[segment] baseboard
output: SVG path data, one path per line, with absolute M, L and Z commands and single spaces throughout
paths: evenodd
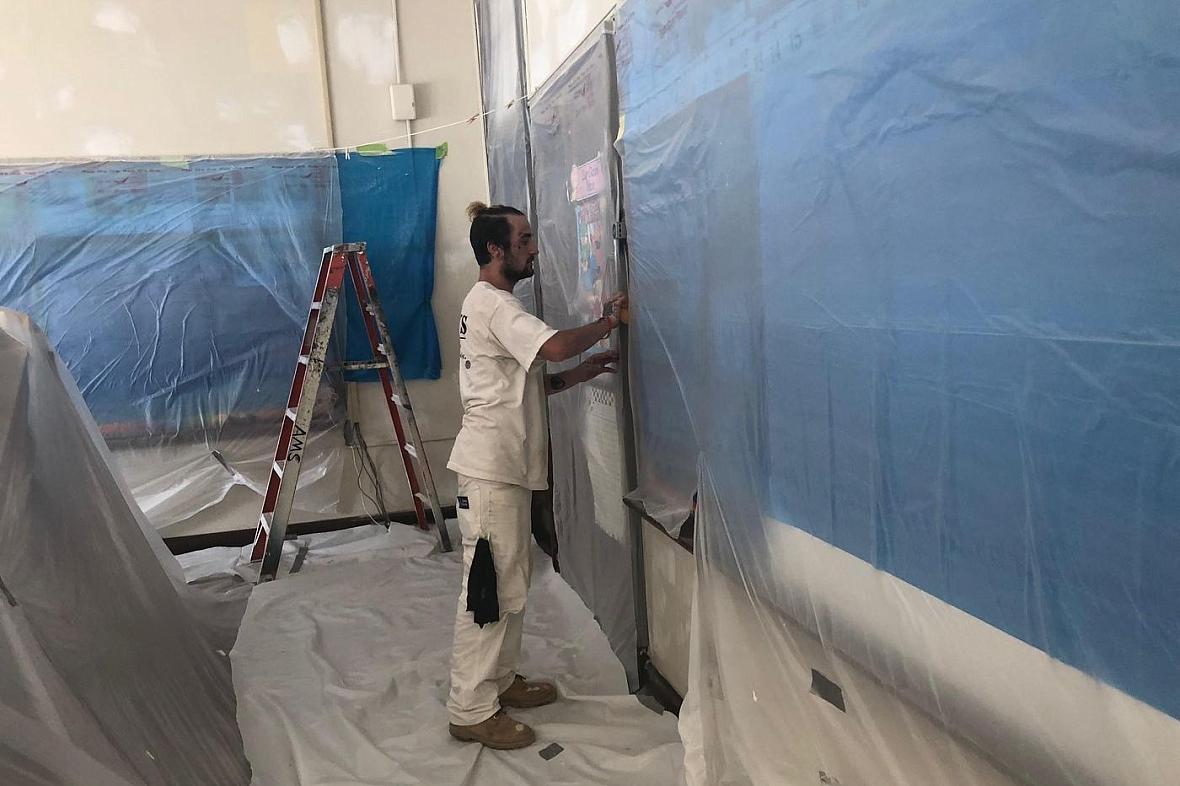
M 289 525 L 287 529 L 287 537 L 343 530 L 372 523 L 391 524 L 416 525 L 417 519 L 414 510 L 393 512 L 383 516 L 370 517 L 366 515 L 306 522 Z M 208 548 L 221 546 L 242 547 L 253 542 L 255 531 L 251 529 L 242 529 L 167 538 L 163 540 L 172 554 L 177 555 Z M 442 507 L 442 513 L 445 518 L 455 518 L 455 506 Z
M 651 661 L 646 651 L 641 650 L 639 654 L 640 687 L 637 693 L 642 693 L 652 696 L 667 711 L 678 716 L 684 699 L 658 670 Z

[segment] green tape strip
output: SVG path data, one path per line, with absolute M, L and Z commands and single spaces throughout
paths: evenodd
M 386 144 L 382 143 L 372 143 L 359 146 L 356 148 L 356 152 L 361 155 L 381 155 L 388 154 L 390 151 Z
M 448 143 L 444 142 L 436 147 L 436 160 L 442 160 L 448 155 L 449 149 Z

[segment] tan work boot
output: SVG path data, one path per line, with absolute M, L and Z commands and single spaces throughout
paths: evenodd
M 558 697 L 556 687 L 551 683 L 538 681 L 534 682 L 526 681 L 521 675 L 516 675 L 514 681 L 510 687 L 500 695 L 499 700 L 502 706 L 523 709 L 539 707 L 555 702 Z
M 463 725 L 449 724 L 450 735 L 458 740 L 478 742 L 486 747 L 498 750 L 509 750 L 527 747 L 535 742 L 536 736 L 533 730 L 528 726 L 519 722 L 501 710 L 490 718 L 480 723 L 472 725 Z

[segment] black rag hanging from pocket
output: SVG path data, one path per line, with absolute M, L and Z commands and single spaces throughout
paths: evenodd
M 474 613 L 474 622 L 482 628 L 486 624 L 497 622 L 499 618 L 499 610 L 496 573 L 490 543 L 487 538 L 480 538 L 477 542 L 468 578 L 467 593 L 467 610 Z

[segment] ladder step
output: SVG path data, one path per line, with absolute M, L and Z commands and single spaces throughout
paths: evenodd
M 413 444 L 407 443 L 402 446 L 404 451 L 413 458 L 418 459 L 419 455 L 417 450 Z
M 382 343 L 378 343 L 376 347 L 377 353 L 381 355 L 388 355 L 385 345 Z
M 390 399 L 391 401 L 406 410 L 411 410 L 412 406 L 408 401 L 403 399 L 399 394 L 391 394 Z
M 338 367 L 346 371 L 379 370 L 388 368 L 388 361 L 351 361 L 340 364 Z
M 295 408 L 287 408 L 285 412 L 285 417 L 293 421 L 297 418 L 297 413 Z
M 311 304 L 311 310 L 317 310 L 322 308 L 322 301 L 313 301 Z
M 309 355 L 300 355 L 298 359 L 298 363 L 304 365 L 308 364 L 309 360 Z
M 420 491 L 413 495 L 419 499 L 428 506 L 432 506 L 434 502 L 433 498 L 429 494 L 424 491 Z
M 272 471 L 281 479 L 283 476 L 284 471 L 284 467 L 280 466 L 279 461 L 274 461 L 272 467 Z
M 271 522 L 274 514 L 265 512 L 261 514 L 259 521 L 259 525 L 265 533 L 269 533 L 271 526 Z

